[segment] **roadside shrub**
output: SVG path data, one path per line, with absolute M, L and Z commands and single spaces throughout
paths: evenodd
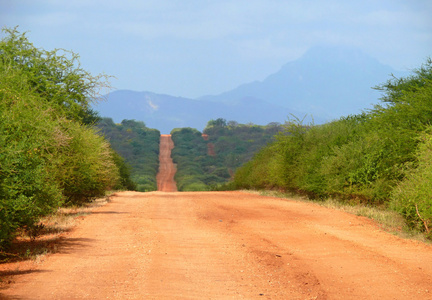
M 206 185 L 206 184 L 195 177 L 194 177 L 188 176 L 190 177 L 184 177 L 179 185 L 178 183 L 177 185 L 178 189 L 182 191 L 205 191 L 209 190 L 209 186 Z
M 385 93 L 382 99 L 384 104 L 375 106 L 373 109 L 358 115 L 345 117 L 323 125 L 303 125 L 300 120 L 288 121 L 285 125 L 285 131 L 278 135 L 275 142 L 255 156 L 253 160 L 237 170 L 234 179 L 235 185 L 241 187 L 261 188 L 267 186 L 304 193 L 311 197 L 336 197 L 345 201 L 361 202 L 371 205 L 387 205 L 394 189 L 407 174 L 404 169 L 418 160 L 415 150 L 419 142 L 418 138 L 429 125 L 432 119 L 432 61 L 430 58 L 421 68 L 414 70 L 412 75 L 405 78 L 393 78 L 377 88 Z M 264 177 L 271 177 L 264 179 L 260 178 L 260 173 Z M 415 212 L 412 205 L 410 214 Z
M 26 93 L 17 91 L 9 87 L 5 75 L 0 83 L 0 214 L 0 248 L 8 243 L 13 237 L 14 232 L 19 228 L 26 228 L 30 230 L 38 220 L 38 218 L 51 212 L 61 204 L 63 199 L 62 189 L 52 172 L 55 168 L 57 145 L 56 137 L 53 133 L 59 130 L 58 125 L 49 108 L 36 96 Z
M 233 178 L 233 186 L 237 189 L 265 189 L 283 185 L 283 181 L 280 175 L 284 173 L 278 169 L 282 166 L 280 163 L 282 157 L 275 147 L 276 143 L 264 148 L 255 155 L 252 160 L 247 162 L 236 171 Z
M 119 171 L 119 179 L 117 183 L 114 187 L 115 190 L 136 190 L 137 188 L 136 184 L 131 178 L 131 169 L 130 165 L 126 163 L 124 158 L 119 155 L 116 151 L 112 150 L 111 152 L 113 159 L 113 160 Z
M 35 48 L 24 35 L 19 34 L 15 29 L 3 29 L 7 36 L 0 41 L 0 255 L 14 237 L 18 229 L 24 229 L 34 234 L 40 217 L 49 214 L 65 203 L 81 203 L 104 194 L 105 190 L 115 185 L 118 177 L 118 170 L 114 162 L 109 144 L 90 127 L 82 124 L 90 123 L 96 116 L 88 109 L 89 97 L 95 95 L 101 77 L 93 77 L 78 66 L 77 56 L 71 53 L 72 58 Z
M 73 52 L 62 49 L 57 49 L 50 51 L 35 47 L 27 38 L 25 33 L 21 35 L 16 28 L 3 28 L 2 32 L 6 34 L 0 43 L 0 54 L 3 63 L 8 66 L 8 71 L 15 70 L 20 70 L 25 74 L 27 87 L 31 89 L 33 94 L 37 94 L 52 107 L 56 109 L 58 114 L 61 114 L 71 120 L 86 124 L 92 124 L 98 120 L 98 116 L 90 107 L 90 103 L 101 98 L 99 95 L 101 88 L 109 88 L 108 76 L 102 75 L 93 76 L 88 72 L 81 68 L 79 60 L 79 55 Z
M 392 192 L 390 205 L 395 210 L 401 214 L 406 220 L 409 226 L 418 230 L 426 232 L 431 239 L 432 237 L 432 150 L 432 127 L 429 127 L 427 131 L 420 138 L 421 142 L 416 153 L 417 162 L 406 165 L 406 178 L 398 184 L 396 188 Z
M 111 189 L 118 183 L 119 177 L 119 172 L 114 162 L 112 152 L 109 145 L 102 136 L 98 135 L 93 128 L 81 126 L 74 122 L 69 122 L 64 130 L 67 137 L 67 141 L 60 151 L 60 163 L 57 170 L 61 170 L 58 175 L 65 196 L 67 205 L 74 204 L 78 205 L 104 195 L 106 190 Z
M 133 177 L 133 181 L 137 184 L 136 190 L 142 192 L 146 192 L 153 191 L 157 190 L 157 185 L 155 180 L 155 176 L 151 175 L 137 175 Z

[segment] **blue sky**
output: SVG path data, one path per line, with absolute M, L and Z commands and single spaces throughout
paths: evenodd
M 0 0 L 0 26 L 14 27 L 18 25 L 21 32 L 28 31 L 28 37 L 36 46 L 49 50 L 56 48 L 65 48 L 80 54 L 82 67 L 94 74 L 104 73 L 117 77 L 111 81 L 114 88 L 148 91 L 192 98 L 210 94 L 217 94 L 254 80 L 262 80 L 288 62 L 298 58 L 311 47 L 318 45 L 340 45 L 357 47 L 381 62 L 401 71 L 418 67 L 432 54 L 432 0 L 296 0 L 216 0 L 103 0 Z

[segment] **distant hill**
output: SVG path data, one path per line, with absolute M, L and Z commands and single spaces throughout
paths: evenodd
M 230 120 L 234 120 L 240 123 L 251 123 L 263 125 L 273 122 L 278 122 L 283 123 L 290 114 L 299 114 L 299 112 L 257 99 L 247 97 L 232 103 L 204 101 L 158 94 L 147 92 L 138 92 L 127 90 L 118 90 L 109 94 L 107 101 L 100 103 L 94 108 L 99 111 L 101 116 L 112 118 L 117 124 L 124 119 L 132 119 L 144 121 L 147 127 L 159 129 L 162 134 L 170 133 L 173 128 L 193 127 L 201 131 L 205 128 L 208 121 L 212 119 L 223 118 Z
M 210 119 L 224 118 L 228 120 L 234 120 L 240 123 L 253 123 L 261 125 L 265 125 L 271 122 L 285 122 L 292 113 L 301 119 L 308 114 L 307 122 L 313 117 L 315 123 L 322 123 L 351 114 L 356 114 L 371 107 L 379 101 L 380 93 L 371 88 L 388 80 L 392 74 L 399 76 L 407 75 L 381 63 L 356 49 L 341 47 L 316 47 L 311 49 L 300 58 L 285 65 L 277 72 L 269 76 L 264 80 L 244 84 L 230 91 L 217 95 L 204 96 L 198 99 L 191 99 L 147 92 L 138 92 L 127 90 L 114 91 L 108 95 L 108 101 L 98 104 L 95 108 L 103 117 L 111 117 L 116 123 L 126 119 L 133 119 L 145 122 L 148 127 L 157 129 L 164 133 L 169 133 L 173 128 L 190 127 L 202 130 Z
M 404 74 L 380 63 L 376 60 L 356 49 L 343 47 L 315 47 L 306 52 L 300 59 L 287 63 L 277 72 L 269 76 L 263 81 L 257 81 L 242 85 L 237 88 L 219 95 L 201 97 L 200 100 L 230 102 L 249 97 L 264 99 L 269 103 L 305 112 L 315 117 L 315 121 L 323 120 L 328 121 L 342 116 L 358 113 L 365 109 L 370 108 L 379 101 L 380 93 L 371 88 L 388 80 L 392 74 L 403 76 Z

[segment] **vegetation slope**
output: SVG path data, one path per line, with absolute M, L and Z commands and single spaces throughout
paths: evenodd
M 179 191 L 201 191 L 215 189 L 230 180 L 236 169 L 251 158 L 255 152 L 270 142 L 275 134 L 283 128 L 279 124 L 273 123 L 266 126 L 239 124 L 233 121 L 228 122 L 224 119 L 218 119 L 216 120 L 210 120 L 204 130 L 204 135 L 196 129 L 188 128 L 175 129 L 171 132 L 175 147 L 172 152 L 173 161 L 177 164 L 177 171 L 175 177 Z
M 303 124 L 298 120 L 290 120 L 285 125 L 285 130 L 279 134 L 274 142 L 257 153 L 253 159 L 237 170 L 232 183 L 233 188 L 248 188 L 255 189 L 274 188 L 299 192 L 315 198 L 334 197 L 350 203 L 362 203 L 373 206 L 383 206 L 392 208 L 404 216 L 410 226 L 426 232 L 430 237 L 432 224 L 432 155 L 432 60 L 428 59 L 424 65 L 413 71 L 410 76 L 402 78 L 393 78 L 375 88 L 383 92 L 382 104 L 364 113 L 345 117 L 323 125 Z
M 59 50 L 47 51 L 34 47 L 24 34 L 20 34 L 16 29 L 3 29 L 4 37 L 0 42 L 0 206 L 0 254 L 4 253 L 18 230 L 26 230 L 33 234 L 37 233 L 39 218 L 52 212 L 62 205 L 78 205 L 103 195 L 107 189 L 119 186 L 121 159 L 115 159 L 115 154 L 106 141 L 91 125 L 97 119 L 97 115 L 89 108 L 91 99 L 98 99 L 99 88 L 107 85 L 106 76 L 93 76 L 80 67 L 77 55 L 72 52 Z
M 112 147 L 125 161 L 128 166 L 131 166 L 131 180 L 123 184 L 130 190 L 135 190 L 143 192 L 157 190 L 156 176 L 158 171 L 159 163 L 159 148 L 160 134 L 159 130 L 147 128 L 143 122 L 132 120 L 124 120 L 119 124 L 115 124 L 111 118 L 104 118 L 96 124 L 100 131 L 109 141 Z

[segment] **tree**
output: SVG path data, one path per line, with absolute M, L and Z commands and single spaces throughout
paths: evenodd
M 428 58 L 424 64 L 419 68 L 413 70 L 412 75 L 406 77 L 398 78 L 394 76 L 385 83 L 380 85 L 375 86 L 374 89 L 384 92 L 384 95 L 381 99 L 383 102 L 393 104 L 398 103 L 404 100 L 404 95 L 408 92 L 415 92 L 421 89 L 426 85 L 431 83 L 432 77 L 432 58 Z
M 227 126 L 227 122 L 226 119 L 220 118 L 219 118 L 215 120 L 213 119 L 209 121 L 208 122 L 206 128 L 215 127 L 225 127 Z
M 96 100 L 97 88 L 104 84 L 99 81 L 103 76 L 94 77 L 76 65 L 78 56 L 73 53 L 71 58 L 57 55 L 57 51 L 50 52 L 35 48 L 27 39 L 24 34 L 19 34 L 16 29 L 3 29 L 8 35 L 0 41 L 0 254 L 11 241 L 19 228 L 34 232 L 38 227 L 39 218 L 52 212 L 65 203 L 78 204 L 104 195 L 106 190 L 116 185 L 119 175 L 109 144 L 100 136 L 92 126 L 85 125 L 95 119 L 96 114 L 89 109 L 89 102 Z
M 160 132 L 155 129 L 151 129 L 146 127 L 144 122 L 132 120 L 124 120 L 119 124 L 115 124 L 111 118 L 103 118 L 96 125 L 100 131 L 110 142 L 113 149 L 124 158 L 124 161 L 116 161 L 120 171 L 120 182 L 123 186 L 118 189 L 138 190 L 143 192 L 157 190 L 156 176 L 158 171 L 159 163 L 159 148 Z M 130 170 L 125 166 L 130 165 Z
M 15 26 L 13 29 L 5 28 L 1 30 L 7 35 L 2 39 L 0 46 L 0 58 L 3 64 L 7 65 L 12 70 L 22 70 L 26 76 L 30 87 L 44 99 L 59 108 L 68 119 L 72 119 L 85 124 L 91 124 L 98 120 L 98 116 L 96 112 L 90 108 L 90 104 L 94 101 L 101 99 L 100 93 L 102 88 L 109 88 L 108 76 L 102 75 L 93 76 L 88 72 L 81 68 L 79 61 L 79 55 L 71 51 L 60 49 L 49 51 L 37 48 L 27 39 L 26 34 L 20 34 Z

